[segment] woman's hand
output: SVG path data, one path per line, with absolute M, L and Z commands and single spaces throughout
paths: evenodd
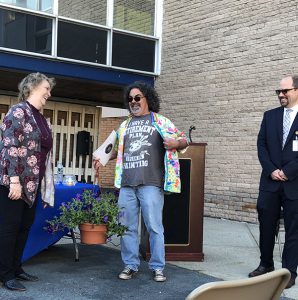
M 12 200 L 17 200 L 21 198 L 22 192 L 22 187 L 20 183 L 21 182 L 11 182 L 10 184 L 8 197 Z

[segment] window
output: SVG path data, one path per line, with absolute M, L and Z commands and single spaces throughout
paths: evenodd
M 0 47 L 3 47 L 32 52 L 46 54 L 51 54 L 52 40 L 52 20 L 48 18 L 31 15 L 23 13 L 16 12 L 8 10 L 0 9 L 0 27 L 4 29 L 0 34 Z
M 115 66 L 131 69 L 141 70 L 143 71 L 154 72 L 155 50 L 155 41 L 138 37 L 131 36 L 126 34 L 114 33 L 113 36 L 113 44 L 112 61 L 112 65 Z
M 98 63 L 102 64 L 106 64 L 107 33 L 106 31 L 100 29 L 76 24 L 60 21 L 58 27 L 58 41 L 57 54 L 58 56 L 68 58 L 85 61 Z
M 122 68 L 134 71 L 156 73 L 160 73 L 160 46 L 161 26 L 162 0 L 60 0 L 0 0 L 0 50 L 20 52 L 48 55 L 52 58 L 66 61 L 72 60 L 87 64 L 96 64 L 107 67 Z
M 94 24 L 106 25 L 107 4 L 107 0 L 64 0 L 59 2 L 59 16 L 67 17 L 70 18 L 82 21 L 96 23 Z
M 40 11 L 51 13 L 54 11 L 52 10 L 53 4 L 53 0 L 0 0 L 0 3 L 8 4 L 17 6 L 18 7 L 26 8 L 28 9 Z
M 53 13 L 53 0 L 45 0 L 43 1 L 39 1 L 39 6 L 40 10 L 44 12 Z
M 155 0 L 114 0 L 114 27 L 121 29 L 140 33 L 150 35 L 154 35 L 154 27 L 155 5 Z

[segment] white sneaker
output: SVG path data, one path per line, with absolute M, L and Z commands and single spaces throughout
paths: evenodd
M 138 272 L 138 271 L 133 270 L 128 267 L 125 267 L 121 273 L 120 273 L 118 277 L 121 279 L 126 280 L 127 280 L 131 279 L 134 274 Z
M 158 282 L 162 282 L 166 281 L 166 276 L 164 275 L 162 270 L 158 269 L 153 271 L 153 275 L 154 277 L 153 276 L 154 281 Z

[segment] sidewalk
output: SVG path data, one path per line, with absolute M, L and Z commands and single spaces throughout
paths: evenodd
M 225 280 L 247 278 L 247 274 L 253 270 L 258 266 L 260 253 L 259 255 L 258 241 L 259 231 L 258 225 L 221 219 L 208 218 L 204 217 L 204 234 L 203 251 L 205 255 L 204 262 L 171 262 L 178 266 L 193 270 Z M 284 291 L 283 296 L 297 300 L 298 298 L 298 283 L 296 280 L 296 284 L 291 288 Z M 281 259 L 278 245 L 276 242 L 274 255 L 275 267 L 276 269 L 281 268 Z
M 167 263 L 195 271 L 224 280 L 240 279 L 248 277 L 248 273 L 255 269 L 258 265 L 260 255 L 258 246 L 259 238 L 259 228 L 257 224 L 253 224 L 222 219 L 204 217 L 204 223 L 203 246 L 204 262 L 167 262 Z M 282 296 L 298 300 L 298 280 L 296 280 L 296 284 L 290 289 L 285 290 Z M 275 269 L 281 268 L 281 259 L 278 242 L 276 243 L 274 253 Z M 281 240 L 285 240 L 282 232 L 281 234 Z M 119 241 L 112 241 L 119 246 Z M 110 247 L 119 248 L 112 245 L 107 245 Z
M 74 263 L 74 249 L 70 239 L 64 238 L 58 243 L 27 261 L 24 266 L 25 270 L 40 277 L 40 282 L 23 283 L 29 289 L 24 293 L 12 292 L 0 287 L 0 300 L 86 300 L 91 299 L 100 300 L 104 299 L 119 300 L 127 299 L 140 300 L 148 300 L 152 299 L 165 300 L 171 299 L 182 300 L 196 287 L 208 282 L 223 280 L 247 278 L 247 274 L 257 266 L 259 261 L 258 238 L 258 225 L 244 223 L 220 219 L 204 218 L 204 234 L 203 251 L 205 255 L 205 262 L 168 262 L 165 271 L 167 278 L 166 283 L 157 283 L 152 280 L 152 274 L 148 269 L 147 262 L 141 261 L 140 271 L 131 281 L 118 280 L 117 275 L 123 267 L 119 250 L 119 239 L 113 239 L 114 246 L 111 242 L 104 246 L 100 245 L 91 246 L 79 245 L 80 261 Z M 298 286 L 296 282 L 296 285 L 282 294 L 284 300 L 294 299 L 298 300 Z M 278 245 L 276 245 L 275 254 L 275 265 L 277 269 L 281 267 Z

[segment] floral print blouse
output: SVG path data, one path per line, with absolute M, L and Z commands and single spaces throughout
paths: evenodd
M 166 150 L 164 160 L 165 173 L 164 184 L 164 190 L 167 192 L 180 193 L 181 189 L 180 172 L 180 167 L 178 157 L 178 152 L 175 150 Z M 150 111 L 152 123 L 156 128 L 163 139 L 166 138 L 183 139 L 188 140 L 183 132 L 179 131 L 171 121 L 165 117 L 157 113 L 151 112 Z M 124 139 L 125 133 L 127 126 L 131 119 L 129 116 L 120 126 L 117 132 L 117 141 L 115 147 L 116 152 L 117 150 L 117 156 L 115 172 L 115 181 L 114 183 L 115 187 L 120 188 L 123 169 L 123 161 Z
M 22 186 L 22 199 L 31 207 L 36 197 L 39 184 L 40 151 L 41 149 L 41 133 L 34 118 L 30 107 L 28 103 L 23 101 L 13 106 L 12 106 L 4 118 L 3 122 L 0 127 L 0 185 L 9 186 L 10 181 L 10 177 L 19 176 L 20 182 Z

